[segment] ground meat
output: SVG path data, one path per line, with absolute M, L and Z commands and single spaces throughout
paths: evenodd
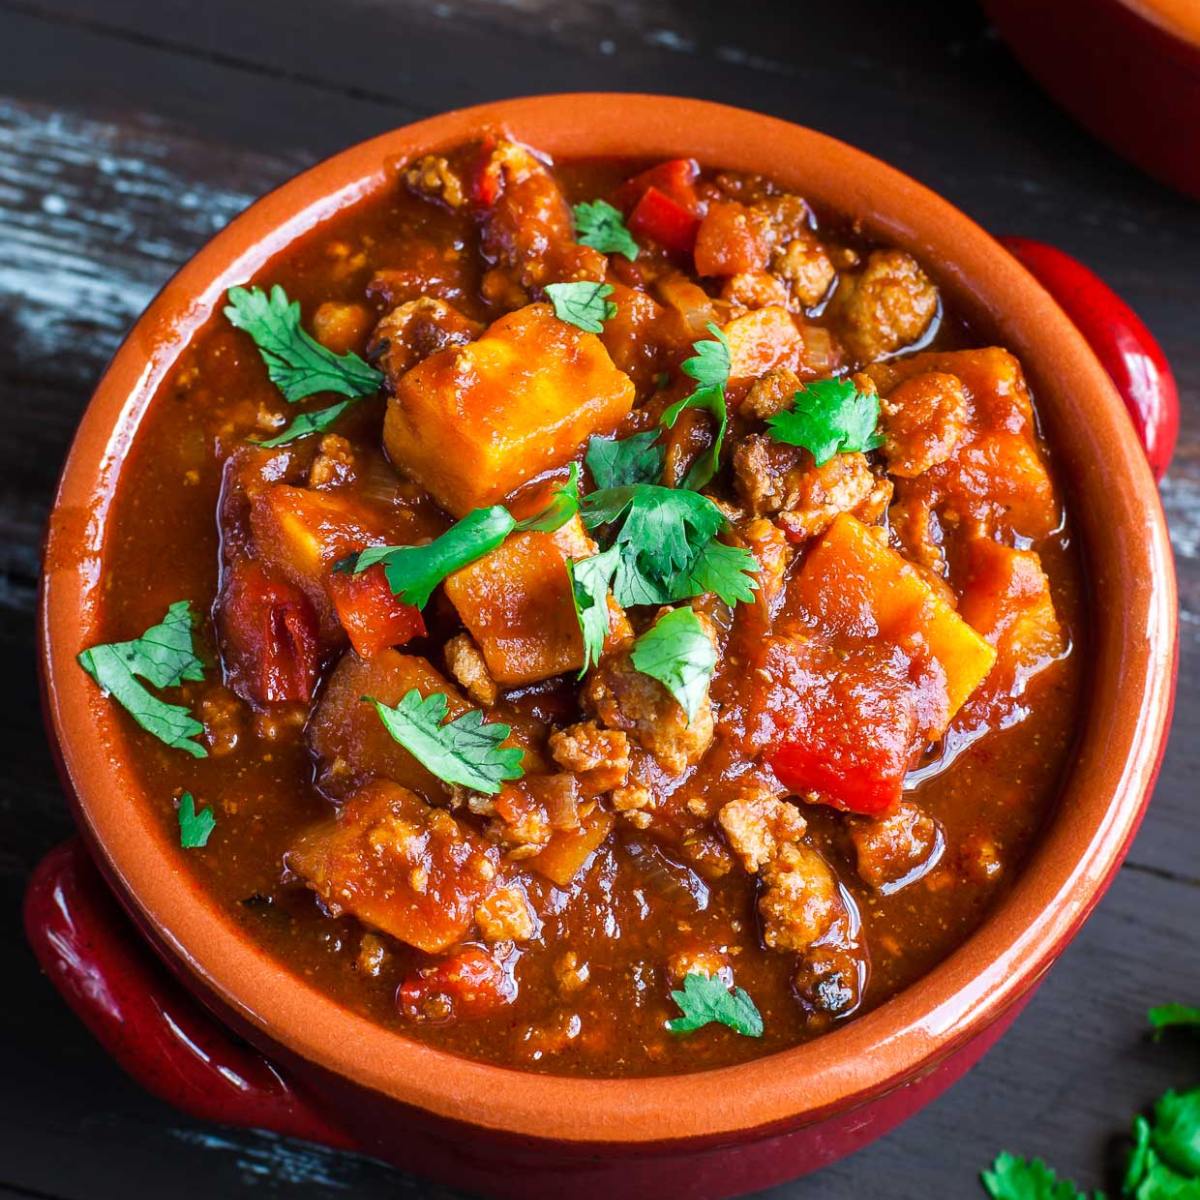
M 406 167 L 403 172 L 403 180 L 408 190 L 425 199 L 440 201 L 453 209 L 460 208 L 465 203 L 466 195 L 462 180 L 444 157 L 436 155 L 425 155 Z
M 885 440 L 884 449 L 890 474 L 902 477 L 914 477 L 947 460 L 953 453 L 967 431 L 969 416 L 968 402 L 962 382 L 958 377 L 939 371 L 914 376 L 902 382 L 888 396 L 881 398 L 881 413 Z
M 789 368 L 781 367 L 769 371 L 751 386 L 739 410 L 739 417 L 764 421 L 780 412 L 791 408 L 797 391 L 801 385 L 798 375 Z
M 316 489 L 326 489 L 341 486 L 353 482 L 357 474 L 356 463 L 353 446 L 346 438 L 333 434 L 326 434 L 320 440 L 318 452 L 309 470 L 309 486 Z
M 570 726 L 551 735 L 549 739 L 549 750 L 556 763 L 568 771 L 575 773 L 584 787 L 596 793 L 607 792 L 625 783 L 629 773 L 630 761 L 628 737 L 624 732 L 602 728 L 592 720 Z
M 792 541 L 801 541 L 823 533 L 841 512 L 850 512 L 865 524 L 873 524 L 881 518 L 891 500 L 893 487 L 889 480 L 879 478 L 872 472 L 866 459 L 861 453 L 837 454 L 823 465 L 806 471 L 797 479 L 786 509 L 779 514 L 778 523 Z
M 892 814 L 876 820 L 856 819 L 849 822 L 849 833 L 856 850 L 858 874 L 865 882 L 878 889 L 902 880 L 927 863 L 931 864 L 943 847 L 941 832 L 936 821 L 912 802 L 902 802 Z
M 718 815 L 718 820 L 733 850 L 747 872 L 755 872 L 779 855 L 784 845 L 797 841 L 804 835 L 807 825 L 797 807 L 761 786 L 745 788 L 738 797 L 724 805 Z
M 696 974 L 719 978 L 728 988 L 733 985 L 734 976 L 727 954 L 710 947 L 703 948 L 686 948 L 672 953 L 667 960 L 667 977 L 674 986 L 681 986 L 688 974 Z
M 804 952 L 827 932 L 844 909 L 833 870 L 817 852 L 803 843 L 794 842 L 784 845 L 778 854 L 761 871 L 763 888 L 758 905 L 763 924 L 763 940 L 772 949 Z
M 758 567 L 756 574 L 758 585 L 753 603 L 761 607 L 764 615 L 769 617 L 783 589 L 787 569 L 795 552 L 784 531 L 767 518 L 755 518 L 738 527 L 738 535 L 755 557 Z
M 581 962 L 576 951 L 567 951 L 554 961 L 553 972 L 558 990 L 563 994 L 571 994 L 579 991 L 587 985 L 590 975 L 590 969 L 587 961 Z
M 698 762 L 712 742 L 714 727 L 712 706 L 707 690 L 695 716 L 689 721 L 685 711 L 661 683 L 636 669 L 631 660 L 632 641 L 628 641 L 622 649 L 610 655 L 591 673 L 583 688 L 583 703 L 606 727 L 628 732 L 672 774 L 680 774 L 688 766 Z M 699 616 L 708 636 L 717 645 L 716 630 L 705 616 Z
M 782 281 L 766 271 L 748 271 L 728 277 L 721 291 L 721 298 L 740 308 L 755 309 L 773 305 L 789 306 L 791 298 L 787 288 Z
M 906 497 L 902 495 L 889 509 L 889 528 L 892 539 L 899 547 L 904 555 L 930 577 L 937 580 L 942 588 L 946 586 L 944 578 L 948 569 L 942 545 L 942 529 L 937 515 L 929 501 L 923 497 Z
M 469 634 L 461 633 L 448 640 L 443 648 L 447 668 L 475 702 L 485 708 L 495 704 L 500 689 L 490 674 L 482 653 Z
M 861 363 L 872 362 L 912 344 L 924 333 L 936 313 L 938 302 L 937 289 L 910 255 L 898 250 L 876 250 L 869 255 L 864 270 L 858 274 L 844 276 L 832 302 L 842 342 Z
M 774 514 L 785 507 L 792 492 L 789 476 L 801 469 L 804 460 L 802 451 L 798 448 L 776 442 L 764 434 L 751 434 L 738 442 L 734 450 L 732 462 L 736 490 L 750 511 L 757 516 Z
M 367 347 L 367 356 L 384 371 L 393 387 L 402 375 L 428 357 L 449 346 L 464 345 L 476 339 L 482 331 L 482 325 L 466 317 L 445 301 L 428 295 L 398 305 L 380 320 Z
M 771 265 L 771 271 L 786 288 L 788 304 L 793 310 L 816 307 L 826 295 L 836 276 L 836 270 L 822 245 L 810 235 L 805 234 L 776 249 Z
M 476 909 L 475 918 L 483 939 L 490 943 L 501 941 L 528 941 L 535 933 L 535 918 L 525 893 L 518 887 L 509 885 L 497 888 L 486 897 Z
M 313 332 L 317 341 L 333 352 L 343 354 L 361 349 L 372 322 L 372 313 L 364 305 L 333 302 L 325 302 L 318 306 L 313 315 Z

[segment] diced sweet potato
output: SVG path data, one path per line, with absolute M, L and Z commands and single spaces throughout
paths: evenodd
M 286 865 L 312 888 L 331 912 L 349 912 L 363 923 L 429 953 L 437 953 L 460 941 L 472 926 L 477 905 L 494 885 L 499 853 L 459 823 L 447 810 L 432 807 L 409 789 L 380 779 L 362 787 L 347 801 L 336 818 L 306 831 L 286 856 Z
M 971 544 L 968 556 L 968 574 L 959 608 L 959 615 L 997 649 L 1001 662 L 1014 669 L 1034 671 L 1063 652 L 1063 637 L 1050 592 L 1050 586 L 1036 552 L 1016 550 L 986 539 L 979 539 Z
M 757 379 L 776 367 L 795 367 L 803 349 L 803 344 L 798 327 L 786 307 L 772 305 L 742 314 L 725 325 L 723 331 L 729 343 L 731 363 L 730 380 L 735 381 Z
M 510 535 L 500 547 L 445 579 L 445 590 L 483 654 L 492 677 L 504 687 L 529 683 L 579 668 L 583 661 L 583 645 L 572 602 L 566 560 L 586 558 L 597 550 L 577 516 L 553 533 L 523 532 Z
M 555 833 L 546 848 L 536 855 L 526 860 L 524 864 L 561 887 L 569 886 L 594 853 L 606 839 L 613 826 L 615 819 L 613 815 L 597 806 L 592 812 L 583 818 L 578 828 Z
M 711 203 L 697 231 L 694 258 L 697 275 L 705 276 L 731 276 L 746 272 L 761 271 L 767 266 L 770 251 L 765 220 L 755 211 L 736 201 Z
M 318 760 L 318 785 L 330 795 L 343 797 L 365 778 L 382 777 L 429 795 L 442 795 L 445 786 L 389 735 L 373 706 L 363 701 L 365 695 L 392 706 L 414 687 L 423 697 L 437 691 L 447 695 L 449 720 L 460 715 L 471 707 L 458 691 L 423 658 L 385 649 L 366 662 L 351 651 L 345 654 L 329 678 L 308 726 L 308 744 Z
M 910 564 L 854 517 L 844 513 L 837 518 L 811 552 L 788 592 L 788 610 L 815 620 L 825 631 L 858 639 L 879 638 L 889 642 L 910 636 L 922 639 L 945 674 L 948 707 L 947 722 L 989 672 L 996 658 L 995 651 Z
M 591 433 L 612 433 L 633 404 L 634 385 L 613 363 L 599 338 L 555 317 L 549 304 L 533 304 L 500 318 L 476 342 L 437 353 L 402 377 L 388 406 L 383 439 L 390 457 L 399 468 L 425 486 L 444 508 L 458 516 L 499 501 L 533 476 L 567 463 Z

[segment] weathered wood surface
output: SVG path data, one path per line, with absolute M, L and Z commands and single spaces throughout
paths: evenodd
M 0 1025 L 0 1195 L 113 1200 L 137 1193 L 192 1197 L 448 1196 L 370 1161 L 256 1134 L 199 1126 L 138 1091 L 99 1051 L 34 969 L 16 915 L 25 877 L 39 855 L 70 829 L 37 712 L 32 620 L 40 533 L 58 468 L 92 384 L 124 331 L 169 273 L 253 197 L 325 153 L 419 115 L 502 95 L 570 89 L 645 90 L 697 95 L 761 109 L 820 128 L 883 156 L 939 190 L 991 229 L 1050 240 L 1096 268 L 1141 312 L 1172 358 L 1184 396 L 1184 426 L 1178 458 L 1162 489 L 1181 575 L 1181 672 L 1175 728 L 1149 819 L 1109 895 L 1003 1043 L 956 1089 L 894 1134 L 849 1161 L 771 1194 L 791 1198 L 974 1196 L 976 1171 L 1000 1148 L 1042 1154 L 1082 1183 L 1101 1184 L 1129 1114 L 1166 1087 L 1196 1080 L 1200 1053 L 1184 1045 L 1149 1046 L 1140 1033 L 1144 1006 L 1165 999 L 1200 1000 L 1200 815 L 1200 335 L 1200 208 L 1145 179 L 1078 130 L 1031 86 L 970 5 L 849 0 L 834 6 L 748 0 L 734 7 L 683 0 L 449 0 L 356 0 L 245 4 L 243 0 L 0 0 L 0 387 L 6 430 L 0 441 L 0 669 L 5 683 L 0 738 L 0 947 L 6 967 Z

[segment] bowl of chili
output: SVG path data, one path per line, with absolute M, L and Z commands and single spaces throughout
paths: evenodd
M 27 929 L 40 959 L 89 1027 L 138 1079 L 197 1114 L 349 1146 L 490 1194 L 734 1195 L 814 1169 L 875 1138 L 947 1087 L 999 1037 L 1102 895 L 1136 832 L 1156 775 L 1172 703 L 1176 646 L 1173 562 L 1147 453 L 1165 469 L 1177 417 L 1169 370 L 1145 329 L 1094 276 L 1028 241 L 1007 250 L 953 207 L 886 165 L 818 133 L 735 108 L 665 97 L 571 95 L 500 102 L 419 122 L 338 154 L 256 203 L 179 271 L 133 329 L 95 392 L 67 461 L 47 536 L 39 628 L 46 718 L 83 839 L 46 859 L 26 897 Z M 889 899 L 917 880 L 933 924 L 955 924 L 956 939 L 932 945 Z M 185 692 L 201 720 L 138 683 L 201 689 L 206 666 L 193 633 L 220 656 L 220 688 Z M 577 203 L 568 237 L 527 217 L 561 210 L 554 172 Z M 694 538 L 670 572 L 649 551 L 683 529 Z M 216 604 L 200 630 L 179 589 Z M 377 857 L 419 839 L 399 875 Z M 857 852 L 858 879 L 832 870 L 847 843 Z M 363 516 L 383 495 L 397 526 Z M 588 992 L 588 957 L 609 981 Z

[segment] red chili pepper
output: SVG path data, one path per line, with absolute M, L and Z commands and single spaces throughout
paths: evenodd
M 691 254 L 701 220 L 681 204 L 656 187 L 649 187 L 634 208 L 628 220 L 628 227 L 635 237 L 649 238 L 671 252 L 683 255 Z
M 362 658 L 369 658 L 387 648 L 404 644 L 411 639 L 425 634 L 426 628 L 419 610 L 394 596 L 387 582 L 382 565 L 376 565 L 359 574 L 332 573 L 326 583 L 339 620 L 346 632 L 356 653 Z

